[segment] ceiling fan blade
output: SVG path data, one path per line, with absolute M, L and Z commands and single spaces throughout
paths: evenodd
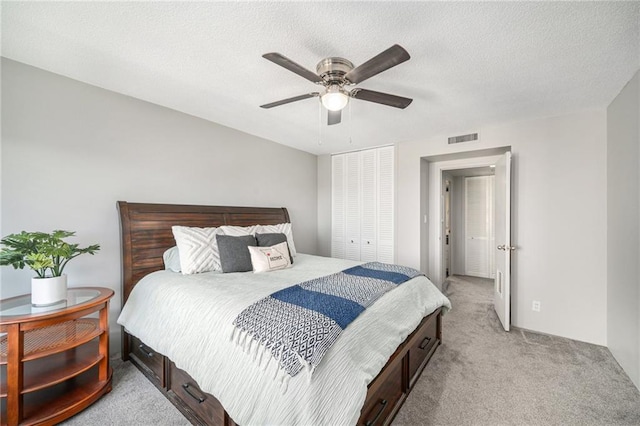
M 365 80 L 386 70 L 410 59 L 409 53 L 402 47 L 396 44 L 371 59 L 348 72 L 344 77 L 352 83 L 357 84 Z
M 266 59 L 271 61 L 315 83 L 322 83 L 323 79 L 315 73 L 309 70 L 294 62 L 288 58 L 281 54 L 276 52 L 261 55 Z
M 412 99 L 389 94 L 380 92 L 357 88 L 350 91 L 350 96 L 357 99 L 368 101 L 403 109 L 407 107 L 412 101 Z
M 328 125 L 340 124 L 341 120 L 341 110 L 335 111 L 328 110 Z
M 267 109 L 285 104 L 302 100 L 313 97 L 315 97 L 319 96 L 319 92 L 313 92 L 311 93 L 310 93 L 293 97 L 262 105 L 259 107 Z

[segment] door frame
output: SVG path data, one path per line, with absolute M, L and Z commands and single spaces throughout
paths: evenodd
M 428 189 L 428 217 L 435 219 L 428 221 L 427 232 L 429 249 L 428 252 L 434 255 L 426 259 L 427 271 L 427 275 L 435 285 L 441 288 L 446 276 L 445 271 L 444 238 L 444 182 L 445 178 L 443 175 L 446 171 L 470 168 L 485 167 L 489 167 L 502 157 L 502 153 L 501 155 L 482 156 L 440 161 L 428 162 L 428 177 L 427 181 Z M 511 150 L 506 148 L 505 152 Z M 432 235 L 438 238 L 431 238 Z
M 444 215 L 443 219 L 444 223 L 443 233 L 444 237 L 443 244 L 443 249 L 445 253 L 444 258 L 444 270 L 445 268 L 444 279 L 445 279 L 452 274 L 454 261 L 453 240 L 451 237 L 451 227 L 452 223 L 451 210 L 452 200 L 451 196 L 453 188 L 453 178 L 448 176 L 446 177 L 443 176 L 444 185 L 443 189 L 444 201 Z M 449 227 L 447 229 L 446 222 L 449 221 Z M 449 234 L 446 233 L 449 229 Z M 447 242 L 447 237 L 448 239 L 448 245 Z

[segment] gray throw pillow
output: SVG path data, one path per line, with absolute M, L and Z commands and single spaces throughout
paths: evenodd
M 287 236 L 283 233 L 263 233 L 265 234 L 256 233 L 255 237 L 257 241 L 257 245 L 261 247 L 269 247 L 274 246 L 283 242 L 287 242 Z M 293 264 L 293 258 L 291 255 L 291 250 L 287 245 L 291 264 Z
M 221 268 L 224 273 L 235 272 L 242 272 L 253 271 L 251 256 L 247 246 L 256 246 L 257 242 L 255 237 L 251 235 L 238 236 L 216 235 L 217 242 L 220 255 Z

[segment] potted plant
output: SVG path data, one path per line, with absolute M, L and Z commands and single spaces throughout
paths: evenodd
M 0 251 L 0 266 L 12 265 L 15 269 L 23 269 L 26 265 L 35 272 L 37 276 L 32 278 L 32 305 L 46 305 L 56 303 L 66 299 L 67 281 L 67 276 L 62 272 L 70 260 L 82 254 L 88 253 L 92 255 L 101 248 L 96 244 L 82 248 L 77 244 L 70 244 L 62 239 L 73 236 L 75 232 L 60 230 L 55 230 L 51 233 L 22 231 L 21 233 L 8 235 L 0 240 L 0 244 L 5 246 Z

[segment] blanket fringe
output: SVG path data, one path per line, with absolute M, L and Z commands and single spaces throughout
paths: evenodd
M 251 332 L 234 326 L 229 339 L 240 347 L 243 352 L 248 355 L 257 366 L 274 380 L 280 388 L 283 395 L 287 392 L 289 383 L 291 377 L 286 370 L 281 367 L 281 363 L 285 353 L 292 354 L 295 356 L 305 372 L 309 382 L 311 381 L 315 366 L 305 359 L 296 351 L 290 350 L 288 345 L 281 345 L 274 351 L 272 346 L 267 341 L 255 339 Z
M 279 385 L 280 389 L 283 394 L 287 392 L 290 376 L 280 365 L 286 349 L 282 344 L 274 353 L 267 342 L 254 339 L 251 333 L 235 326 L 230 336 L 230 340 L 240 347 L 244 353 L 251 357 L 254 363 L 263 371 L 271 375 L 273 380 Z
M 257 363 L 259 367 L 262 367 L 263 360 L 263 356 L 266 351 L 266 348 L 261 344 L 260 343 L 257 347 L 256 354 L 258 354 L 258 358 Z

